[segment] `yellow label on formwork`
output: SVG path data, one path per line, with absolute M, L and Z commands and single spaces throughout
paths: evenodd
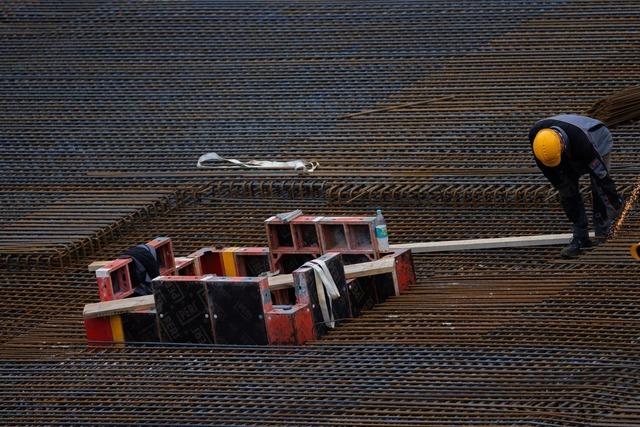
M 118 343 L 124 343 L 125 340 L 121 318 L 118 314 L 110 317 L 110 321 L 111 327 L 112 332 L 113 342 Z
M 222 249 L 222 260 L 224 272 L 225 276 L 238 276 L 238 272 L 237 267 L 235 260 L 234 252 L 240 248 L 238 247 L 230 247 Z

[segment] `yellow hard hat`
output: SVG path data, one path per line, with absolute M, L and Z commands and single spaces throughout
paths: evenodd
M 554 167 L 559 165 L 561 161 L 562 149 L 562 143 L 560 134 L 556 131 L 548 128 L 543 128 L 536 135 L 533 142 L 533 151 L 536 158 L 547 167 Z

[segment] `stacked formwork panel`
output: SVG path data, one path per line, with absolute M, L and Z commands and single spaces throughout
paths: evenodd
M 174 257 L 172 240 L 167 237 L 158 237 L 136 248 L 152 255 L 157 261 L 157 273 L 131 251 L 112 261 L 96 261 L 89 266 L 90 271 L 97 263 L 96 276 L 100 298 L 104 304 L 88 304 L 83 312 L 88 343 L 103 346 L 144 341 L 209 344 L 302 344 L 320 337 L 337 323 L 355 317 L 391 296 L 398 296 L 417 282 L 410 249 L 398 249 L 382 255 L 374 235 L 374 219 L 367 217 L 298 217 L 297 221 L 285 222 L 271 216 L 266 222 L 267 239 L 273 249 L 256 247 L 214 249 L 207 247 L 198 250 L 186 257 Z M 312 246 L 308 241 L 314 242 L 316 251 L 330 249 L 327 254 L 311 256 L 310 262 L 292 259 L 293 273 L 268 272 L 270 260 L 277 260 L 289 251 Z M 365 261 L 384 255 L 380 263 L 356 263 L 352 255 L 364 257 Z M 345 260 L 349 260 L 351 277 L 346 281 Z M 134 294 L 140 297 L 127 299 Z
M 271 271 L 288 274 L 292 272 L 307 262 L 327 253 L 340 253 L 345 264 L 359 263 L 379 258 L 380 252 L 375 234 L 374 217 L 337 217 L 307 216 L 303 215 L 288 221 L 283 220 L 274 215 L 265 221 L 266 231 L 270 254 Z M 274 299 L 282 305 L 294 300 L 293 290 L 282 290 L 274 292 Z

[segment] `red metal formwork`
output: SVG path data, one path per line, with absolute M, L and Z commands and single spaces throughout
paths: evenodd
M 392 274 L 392 280 L 394 288 L 394 293 L 396 296 L 407 291 L 410 286 L 414 286 L 416 282 L 416 276 L 414 267 L 412 254 L 410 249 L 398 249 L 389 253 L 385 253 L 384 258 L 392 257 L 395 258 L 394 271 Z
M 323 253 L 332 252 L 339 252 L 346 255 L 362 255 L 367 256 L 371 260 L 379 258 L 380 252 L 375 234 L 375 217 L 322 217 L 318 222 L 318 229 Z
M 288 222 L 282 221 L 274 215 L 265 221 L 265 225 L 270 254 L 270 266 L 272 272 L 291 273 L 306 261 L 318 257 L 323 254 L 317 223 L 320 217 L 312 216 L 300 216 Z
M 169 237 L 158 237 L 146 243 L 155 249 L 158 262 L 160 266 L 160 275 L 174 275 L 176 266 L 172 241 Z
M 239 276 L 245 276 L 256 277 L 262 274 L 270 271 L 269 258 L 269 247 L 239 247 L 233 253 L 236 266 L 236 271 Z
M 266 313 L 267 328 L 269 344 L 279 345 L 303 344 L 316 338 L 313 325 L 313 320 L 310 308 L 307 303 L 299 303 L 294 305 L 274 305 L 271 311 Z
M 393 256 L 396 258 L 395 269 L 395 281 L 397 284 L 397 288 L 398 294 L 406 292 L 410 286 L 415 286 L 416 282 L 416 277 L 412 253 L 410 249 L 403 249 L 397 250 L 392 254 L 387 256 Z
M 198 259 L 187 257 L 175 257 L 176 269 L 176 275 L 181 276 L 194 276 L 201 275 L 200 264 Z
M 132 284 L 129 269 L 129 265 L 133 260 L 130 258 L 112 260 L 105 265 L 95 271 L 98 287 L 100 300 L 103 301 L 125 298 L 133 293 Z
M 86 333 L 87 341 L 93 345 L 95 343 L 101 343 L 104 345 L 110 345 L 113 341 L 113 337 L 110 319 L 109 317 L 100 317 L 96 318 L 84 318 L 84 324 Z
M 224 275 L 224 270 L 221 251 L 211 247 L 204 247 L 188 255 L 189 258 L 194 258 L 199 265 L 199 267 L 201 274 L 209 274 Z

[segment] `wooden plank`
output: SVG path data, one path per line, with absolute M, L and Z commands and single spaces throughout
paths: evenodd
M 546 246 L 551 245 L 560 245 L 569 243 L 573 236 L 569 233 L 565 234 L 552 234 L 528 236 L 520 236 L 497 238 L 493 238 L 462 240 L 431 242 L 407 243 L 390 245 L 390 249 L 410 249 L 414 253 L 427 253 L 487 249 L 522 247 Z M 594 233 L 590 233 L 590 237 L 594 237 Z
M 88 265 L 88 271 L 90 272 L 94 272 L 98 269 L 102 267 L 112 261 L 95 261 Z
M 344 267 L 346 279 L 352 279 L 360 277 L 375 275 L 393 272 L 395 260 L 393 257 L 386 257 L 378 260 L 367 262 L 348 265 Z M 283 274 L 269 277 L 269 286 L 271 290 L 277 290 L 287 288 L 293 286 L 293 278 L 292 274 Z
M 394 271 L 395 257 L 385 257 L 378 260 L 367 262 L 348 265 L 345 266 L 345 275 L 347 279 L 352 279 L 360 277 L 382 274 Z
M 102 317 L 128 312 L 146 310 L 154 308 L 155 304 L 153 295 L 145 295 L 147 296 L 135 297 L 118 300 L 95 303 L 85 305 L 83 314 L 85 318 Z M 359 277 L 388 273 L 394 271 L 394 257 L 389 257 L 373 261 L 345 266 L 345 275 L 347 279 L 351 279 Z M 292 274 L 284 274 L 269 277 L 269 289 L 274 290 L 288 288 L 293 286 L 293 278 Z
M 288 288 L 293 286 L 293 278 L 292 274 L 282 274 L 280 275 L 271 276 L 267 279 L 269 279 L 269 287 L 271 291 L 278 290 Z
M 83 316 L 86 318 L 109 316 L 133 311 L 146 310 L 155 308 L 155 303 L 153 295 L 147 295 L 145 296 L 135 297 L 117 300 L 86 304 L 83 311 Z

